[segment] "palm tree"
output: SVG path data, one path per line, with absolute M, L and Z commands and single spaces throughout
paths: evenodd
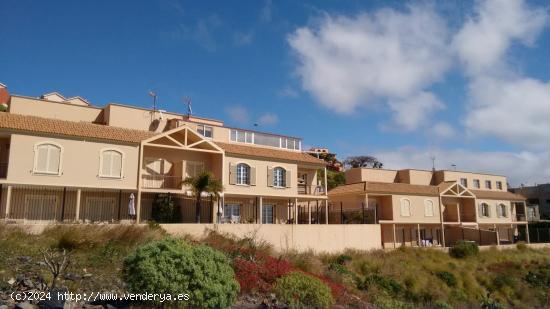
M 205 193 L 212 195 L 219 199 L 220 193 L 224 190 L 221 180 L 215 179 L 212 173 L 208 171 L 205 171 L 194 177 L 189 177 L 183 180 L 182 184 L 190 187 L 196 200 L 196 223 L 200 223 L 200 218 L 201 198 L 204 192 Z

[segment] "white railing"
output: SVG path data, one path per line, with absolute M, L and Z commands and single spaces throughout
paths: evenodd
M 160 175 L 142 175 L 142 188 L 153 189 L 182 189 L 182 177 L 178 176 Z

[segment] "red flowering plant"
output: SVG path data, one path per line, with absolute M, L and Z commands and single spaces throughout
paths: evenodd
M 257 254 L 253 260 L 248 260 L 241 257 L 235 258 L 233 263 L 236 277 L 241 286 L 241 293 L 249 293 L 253 292 L 264 293 L 270 292 L 276 280 L 285 275 L 293 270 L 291 263 L 286 260 L 262 254 Z

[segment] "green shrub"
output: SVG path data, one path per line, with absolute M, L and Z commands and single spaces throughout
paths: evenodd
M 189 293 L 189 301 L 173 305 L 207 308 L 228 308 L 235 302 L 239 288 L 234 273 L 226 257 L 220 252 L 206 246 L 191 246 L 182 240 L 168 237 L 162 240 L 151 242 L 139 247 L 124 259 L 123 276 L 130 292 L 141 293 L 147 292 L 152 293 L 178 294 L 183 293 Z
M 176 204 L 171 194 L 158 193 L 155 197 L 152 207 L 152 216 L 153 220 L 159 223 L 172 223 L 179 222 L 181 217 L 179 205 Z
M 449 253 L 452 257 L 457 258 L 465 258 L 471 256 L 477 255 L 479 253 L 479 249 L 478 245 L 474 242 L 468 241 L 458 241 L 449 251 Z
M 336 258 L 336 263 L 343 265 L 347 262 L 351 261 L 352 259 L 352 257 L 350 255 L 342 254 Z
M 546 289 L 550 289 L 550 264 L 546 264 L 538 267 L 537 269 L 529 271 L 525 278 L 526 281 L 531 285 L 535 287 L 545 288 Z
M 278 279 L 276 283 L 275 290 L 277 295 L 280 300 L 288 304 L 289 308 L 330 308 L 334 302 L 330 288 L 320 280 L 311 276 L 305 274 L 301 272 L 293 272 Z
M 455 287 L 457 283 L 457 280 L 453 273 L 451 273 L 447 271 L 439 271 L 435 273 L 438 278 L 445 282 L 447 286 L 451 287 Z
M 405 288 L 401 284 L 391 277 L 387 276 L 383 276 L 378 274 L 371 274 L 366 276 L 363 280 L 359 280 L 357 284 L 357 288 L 361 290 L 368 290 L 373 285 L 377 286 L 389 293 L 389 295 L 397 297 L 405 291 Z
M 436 309 L 453 309 L 453 307 L 447 303 L 443 301 L 438 301 L 434 304 L 433 308 Z
M 517 242 L 516 246 L 517 250 L 522 251 L 524 251 L 528 249 L 528 247 L 524 241 L 520 241 L 518 242 Z

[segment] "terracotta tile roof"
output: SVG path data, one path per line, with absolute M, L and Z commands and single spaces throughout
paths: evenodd
M 319 165 L 326 165 L 325 161 L 318 159 L 308 154 L 301 152 L 280 150 L 260 147 L 227 143 L 219 142 L 215 141 L 213 142 L 223 149 L 226 153 L 233 154 L 250 156 L 266 158 L 273 159 L 278 159 L 312 164 Z
M 328 195 L 351 194 L 349 193 L 365 193 L 365 184 L 364 182 L 360 182 L 358 183 L 348 184 L 339 186 L 330 190 L 329 189 Z
M 139 130 L 135 130 L 115 127 L 95 124 L 84 122 L 77 122 L 55 119 L 45 118 L 33 116 L 5 113 L 0 113 L 0 128 L 5 129 L 9 129 L 19 131 L 47 133 L 66 136 L 83 137 L 124 142 L 137 143 L 154 135 L 155 133 Z
M 402 183 L 366 182 L 362 182 L 358 183 L 340 186 L 329 191 L 328 194 L 330 195 L 354 193 L 368 193 L 391 194 L 408 194 L 415 195 L 438 196 L 439 194 L 438 187 L 427 185 L 414 185 Z
M 478 190 L 469 190 L 474 193 L 477 199 L 489 199 L 502 200 L 519 201 L 523 201 L 527 199 L 524 196 L 510 192 L 506 191 L 498 191 Z

